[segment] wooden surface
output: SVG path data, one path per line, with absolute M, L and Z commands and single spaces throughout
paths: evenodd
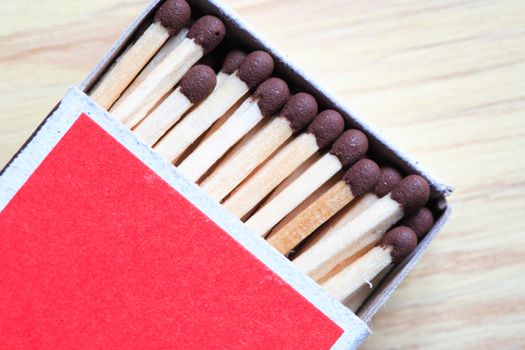
M 450 200 L 454 210 L 452 219 L 411 274 L 372 323 L 373 336 L 366 343 L 366 349 L 521 349 L 525 348 L 525 158 L 525 3 L 520 0 L 447 1 L 381 0 L 372 1 L 227 0 L 229 4 L 254 27 L 308 72 L 381 130 L 392 141 L 420 161 L 433 173 L 458 188 Z M 132 19 L 146 5 L 146 0 L 1 0 L 0 8 L 0 167 L 4 165 L 69 87 L 81 81 Z

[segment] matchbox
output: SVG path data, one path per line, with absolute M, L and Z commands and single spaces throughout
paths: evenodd
M 0 229 L 2 236 L 0 307 L 1 343 L 11 348 L 68 348 L 68 344 L 80 344 L 87 349 L 103 343 L 105 348 L 245 348 L 256 349 L 277 348 L 346 349 L 360 343 L 368 333 L 366 325 L 309 279 L 291 266 L 289 262 L 178 173 L 176 169 L 141 142 L 76 88 L 72 88 L 30 141 L 3 172 L 0 178 Z M 37 328 L 41 333 L 30 336 Z M 304 335 L 305 327 L 312 331 Z
M 439 181 L 379 135 L 376 130 L 323 89 L 219 2 L 212 0 L 171 0 L 161 12 L 162 0 L 154 0 L 132 24 L 79 87 L 72 88 L 0 175 L 0 231 L 7 232 L 0 247 L 0 259 L 7 268 L 1 273 L 0 332 L 3 342 L 19 348 L 50 347 L 67 344 L 102 344 L 107 348 L 269 348 L 356 349 L 370 332 L 367 324 L 413 267 L 451 214 L 445 198 L 453 189 Z M 386 165 L 400 177 L 383 194 L 376 189 Z M 355 242 L 368 242 L 368 248 L 348 246 L 333 231 L 359 232 Z M 412 247 L 403 253 L 391 237 L 397 233 L 412 235 Z M 377 284 L 372 294 L 364 287 L 350 293 L 348 278 L 357 274 L 357 288 L 365 280 Z M 414 219 L 425 204 L 431 219 L 423 225 Z M 344 209 L 369 205 L 345 223 Z M 368 258 L 378 271 L 360 271 Z M 237 164 L 236 172 L 223 176 L 230 163 Z M 222 69 L 212 63 L 226 56 Z M 256 50 L 247 55 L 231 49 Z M 369 217 L 378 217 L 378 224 L 371 225 Z M 27 337 L 36 326 L 42 332 Z M 187 26 L 190 9 L 194 24 Z M 398 224 L 401 228 L 384 232 Z M 115 90 L 117 84 L 127 90 Z

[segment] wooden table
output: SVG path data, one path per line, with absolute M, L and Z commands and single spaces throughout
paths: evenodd
M 373 334 L 366 344 L 366 349 L 524 349 L 525 343 L 525 117 L 525 2 L 518 0 L 446 0 L 304 1 L 286 0 L 227 0 L 228 4 L 278 47 L 289 54 L 294 61 L 375 125 L 392 141 L 420 161 L 433 173 L 458 188 L 450 200 L 454 209 L 453 217 L 419 264 L 372 323 Z M 6 163 L 70 85 L 80 82 L 129 23 L 145 6 L 147 0 L 75 0 L 2 0 L 0 8 L 0 166 Z

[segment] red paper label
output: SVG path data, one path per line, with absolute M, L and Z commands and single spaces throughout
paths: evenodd
M 329 349 L 342 334 L 343 330 L 293 289 L 89 118 L 83 114 L 28 180 L 0 215 L 0 348 L 5 349 Z

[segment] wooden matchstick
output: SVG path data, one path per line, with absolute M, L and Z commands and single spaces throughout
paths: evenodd
M 133 130 L 137 136 L 150 146 L 154 145 L 191 107 L 205 98 L 212 92 L 216 84 L 216 78 L 215 73 L 210 67 L 203 65 L 197 65 L 189 70 L 180 82 L 179 87 L 175 90 L 158 106 Z
M 313 120 L 317 113 L 318 109 L 317 103 L 314 97 L 305 93 L 297 93 L 291 97 L 276 117 L 271 120 L 245 142 L 233 149 L 231 154 L 201 183 L 201 187 L 213 198 L 220 202 L 223 199 L 253 171 L 258 166 L 262 163 L 294 134 L 302 130 Z
M 338 229 L 352 220 L 378 200 L 391 192 L 394 188 L 402 179 L 401 174 L 395 169 L 391 167 L 386 166 L 382 167 L 379 179 L 372 191 L 357 199 L 353 205 L 346 211 L 344 210 L 332 219 L 329 225 L 324 225 L 320 232 L 316 233 L 315 239 L 310 239 L 304 248 L 307 249 L 311 243 L 315 243 L 331 232 Z
M 284 147 L 256 172 L 236 189 L 223 204 L 229 211 L 238 217 L 241 218 L 251 210 L 298 167 L 316 152 L 329 146 L 341 135 L 344 129 L 344 120 L 341 114 L 333 110 L 325 110 L 318 115 L 309 126 L 306 132 L 298 136 Z
M 91 98 L 105 109 L 109 109 L 135 77 L 168 39 L 172 35 L 177 34 L 189 21 L 191 14 L 191 8 L 185 0 L 167 0 L 159 9 L 155 14 L 154 21 L 131 47 L 126 50 L 116 61 L 91 92 Z
M 213 16 L 203 16 L 194 23 L 184 40 L 159 63 L 150 73 L 129 95 L 126 99 L 110 112 L 114 117 L 129 127 L 133 127 L 144 118 L 147 114 L 160 100 L 164 96 L 178 83 L 185 74 L 204 54 L 213 50 L 223 40 L 225 33 L 225 27 L 221 20 Z
M 115 109 L 126 100 L 129 96 L 146 78 L 162 61 L 165 57 L 179 45 L 186 37 L 189 29 L 185 27 L 180 30 L 179 33 L 169 38 L 168 40 L 162 47 L 153 57 L 148 63 L 140 72 L 139 74 L 131 83 L 120 96 L 112 105 L 109 111 L 111 112 Z
M 273 115 L 279 111 L 289 97 L 289 91 L 288 86 L 282 79 L 276 78 L 270 78 L 260 84 L 254 94 L 242 103 L 230 117 L 216 130 L 207 138 L 200 143 L 197 148 L 178 165 L 178 169 L 187 176 L 190 180 L 195 181 L 202 177 L 204 173 L 210 169 L 217 160 L 221 157 L 236 143 L 260 122 L 264 117 Z
M 399 222 L 398 226 L 406 226 L 413 230 L 417 236 L 419 241 L 425 236 L 432 227 L 434 223 L 433 213 L 427 207 L 422 207 L 415 213 L 405 218 Z M 345 305 L 355 311 L 360 307 L 384 277 L 390 270 L 391 266 L 385 269 L 372 280 L 371 280 L 369 285 L 362 286 L 345 300 Z
M 273 60 L 269 54 L 263 51 L 254 51 L 247 56 L 238 69 L 236 74 L 232 74 L 222 81 L 222 82 L 203 102 L 187 115 L 156 144 L 154 148 L 158 153 L 170 161 L 174 163 L 193 142 L 210 128 L 212 124 L 220 118 L 225 113 L 252 88 L 254 88 L 271 75 L 274 65 Z
M 349 168 L 341 180 L 336 183 L 306 208 L 285 225 L 272 234 L 268 239 L 268 242 L 283 254 L 286 254 L 301 242 L 319 227 L 355 198 L 362 196 L 372 190 L 378 181 L 380 174 L 380 170 L 376 163 L 368 159 L 362 159 Z
M 265 205 L 246 221 L 246 225 L 259 235 L 264 236 L 282 219 L 317 189 L 326 182 L 339 171 L 344 168 L 351 165 L 364 156 L 368 149 L 368 139 L 364 133 L 356 129 L 351 129 L 344 132 L 336 141 L 329 152 L 323 156 L 311 166 L 292 183 Z
M 416 175 L 409 175 L 398 183 L 390 194 L 381 198 L 351 221 L 326 236 L 297 257 L 293 261 L 296 266 L 315 280 L 319 280 L 335 267 L 368 245 L 377 243 L 387 230 L 404 216 L 411 214 L 424 205 L 428 201 L 430 194 L 430 189 L 426 180 Z
M 413 230 L 404 226 L 399 226 L 386 233 L 379 244 L 364 255 L 335 275 L 320 285 L 341 302 L 352 296 L 357 289 L 364 284 L 369 282 L 383 270 L 391 264 L 400 262 L 410 254 L 417 246 L 417 237 Z

